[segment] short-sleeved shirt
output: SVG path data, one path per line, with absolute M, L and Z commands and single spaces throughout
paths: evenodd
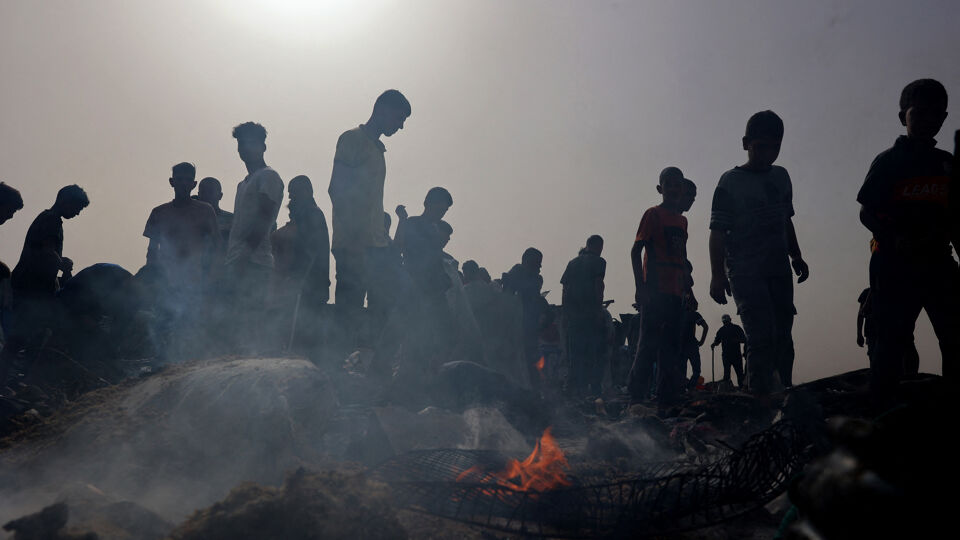
M 153 209 L 146 223 L 143 235 L 156 243 L 157 255 L 157 263 L 171 285 L 199 284 L 203 276 L 205 257 L 209 256 L 211 245 L 215 245 L 218 240 L 213 236 L 219 234 L 215 210 L 207 203 L 192 199 L 181 201 L 172 201 L 161 205 Z
M 950 235 L 953 218 L 949 202 L 951 178 L 950 174 L 952 154 L 936 148 L 934 140 L 920 141 L 901 136 L 896 141 L 893 147 L 879 154 L 872 163 L 856 200 L 881 219 L 891 224 L 895 234 L 902 234 L 912 237 L 914 245 L 933 255 L 950 255 Z M 889 243 L 889 239 L 878 237 L 877 241 L 881 248 Z
M 741 351 L 740 345 L 746 341 L 745 335 L 743 329 L 736 324 L 728 323 L 721 326 L 717 331 L 713 345 L 721 344 L 722 348 L 722 356 L 727 357 L 741 357 Z
M 333 208 L 332 223 L 333 227 L 332 248 L 361 250 L 367 247 L 384 247 L 388 245 L 388 238 L 384 228 L 383 203 L 386 168 L 385 163 L 385 147 L 381 141 L 368 135 L 360 126 L 343 133 L 338 140 L 334 159 L 335 165 L 328 191 L 330 195 Z
M 63 248 L 63 222 L 61 217 L 51 209 L 42 211 L 29 227 L 19 261 L 12 273 L 11 282 L 12 289 L 52 293 L 58 289 L 57 277 Z
M 644 259 L 643 266 L 644 282 L 649 286 L 655 286 L 658 292 L 681 297 L 686 289 L 686 263 L 687 219 L 677 212 L 657 205 L 647 210 L 642 217 L 636 236 L 636 242 L 644 242 Z
M 275 226 L 280 207 L 282 203 L 284 185 L 278 173 L 270 167 L 265 167 L 248 175 L 238 185 L 235 200 L 233 221 L 225 260 L 227 264 L 246 258 L 253 264 L 272 268 L 274 264 L 270 239 L 270 235 Z M 266 196 L 273 204 L 269 218 L 265 223 L 258 224 L 258 215 L 260 211 L 260 198 L 261 194 Z M 252 233 L 262 238 L 252 251 L 246 240 Z
M 723 174 L 714 193 L 711 213 L 710 230 L 725 233 L 725 263 L 728 276 L 768 277 L 790 275 L 788 228 L 790 218 L 794 215 L 791 180 L 786 170 L 779 166 L 773 166 L 767 171 L 756 171 L 737 167 Z
M 561 278 L 561 283 L 563 287 L 563 309 L 578 312 L 597 312 L 601 309 L 603 300 L 603 290 L 602 283 L 605 276 L 606 261 L 600 256 L 585 251 L 569 262 Z

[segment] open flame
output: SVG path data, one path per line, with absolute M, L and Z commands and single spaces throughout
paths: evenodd
M 537 442 L 533 451 L 528 457 L 521 462 L 515 459 L 511 459 L 502 471 L 491 473 L 481 470 L 479 466 L 474 466 L 466 470 L 457 477 L 457 482 L 470 479 L 482 482 L 488 482 L 519 491 L 547 491 L 562 486 L 568 486 L 572 484 L 567 477 L 566 471 L 569 467 L 566 457 L 552 436 L 549 426 Z
M 541 356 L 541 358 L 534 364 L 536 369 L 540 372 L 542 373 L 543 370 L 545 366 L 545 356 Z

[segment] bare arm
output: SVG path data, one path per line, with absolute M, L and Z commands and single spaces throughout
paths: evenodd
M 798 283 L 804 282 L 809 276 L 809 268 L 807 264 L 803 259 L 800 250 L 795 228 L 791 218 L 787 222 L 788 248 L 788 253 L 792 260 L 792 265 L 798 277 Z
M 643 305 L 647 298 L 647 292 L 645 288 L 645 284 L 643 270 L 643 252 L 645 245 L 644 241 L 638 240 L 633 245 L 631 252 L 631 259 L 635 284 L 635 303 Z
M 709 247 L 711 267 L 711 271 L 710 296 L 719 304 L 727 304 L 726 296 L 731 295 L 729 282 L 725 274 L 725 240 L 723 231 L 711 230 L 709 240 Z
M 857 317 L 857 343 L 859 347 L 863 347 L 865 342 L 863 331 L 863 327 L 865 318 L 861 310 Z
M 705 320 L 701 319 L 696 323 L 702 327 L 702 333 L 698 343 L 699 346 L 703 346 L 706 340 L 709 329 L 709 327 Z
M 276 211 L 276 203 L 264 193 L 259 193 L 257 201 L 257 212 L 253 224 L 244 240 L 251 250 L 255 250 L 262 241 L 264 237 L 261 231 L 270 227 Z

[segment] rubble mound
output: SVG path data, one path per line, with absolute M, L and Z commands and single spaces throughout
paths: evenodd
M 301 468 L 290 475 L 281 488 L 246 483 L 234 488 L 224 500 L 195 513 L 170 535 L 172 540 L 264 540 L 353 539 L 362 538 L 371 540 L 408 538 L 391 503 L 387 485 L 369 480 L 362 474 L 337 471 L 309 472 Z
M 223 497 L 230 488 L 245 480 L 278 485 L 287 471 L 306 463 L 323 462 L 322 438 L 337 410 L 336 396 L 327 378 L 309 361 L 293 358 L 247 358 L 210 361 L 172 367 L 155 375 L 110 389 L 100 401 L 82 400 L 79 413 L 68 407 L 47 421 L 19 434 L 0 451 L 0 501 L 49 500 L 67 483 L 90 483 L 122 500 L 134 500 L 176 522 L 192 510 Z M 30 510 L 13 504 L 0 506 L 0 519 Z

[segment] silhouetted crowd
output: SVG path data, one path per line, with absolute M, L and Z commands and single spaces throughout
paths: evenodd
M 497 280 L 473 259 L 461 264 L 444 250 L 455 229 L 444 219 L 455 201 L 447 189 L 435 186 L 425 194 L 422 213 L 410 216 L 403 204 L 396 207 L 397 226 L 384 208 L 385 147 L 381 139 L 397 133 L 411 113 L 410 102 L 397 90 L 388 90 L 378 97 L 368 120 L 338 137 L 328 192 L 332 205 L 331 225 L 316 203 L 311 179 L 300 174 L 287 183 L 289 222 L 276 228 L 285 190 L 281 175 L 265 162 L 267 130 L 253 121 L 237 125 L 232 134 L 248 174 L 237 186 L 232 213 L 220 208 L 222 182 L 211 176 L 197 182 L 193 163 L 174 164 L 169 182 L 174 199 L 151 210 L 142 234 L 149 239 L 145 265 L 134 275 L 113 264 L 96 264 L 74 275 L 72 261 L 64 255 L 64 223 L 89 206 L 87 194 L 77 185 L 66 186 L 29 227 L 20 258 L 12 271 L 3 265 L 1 389 L 14 374 L 27 377 L 42 350 L 57 346 L 78 360 L 113 355 L 147 355 L 163 363 L 214 355 L 269 355 L 293 351 L 338 362 L 373 379 L 401 381 L 413 388 L 426 384 L 448 361 L 469 361 L 506 376 L 511 382 L 543 391 L 558 389 L 577 398 L 600 396 L 604 389 L 626 387 L 633 402 L 655 402 L 663 412 L 703 382 L 700 351 L 710 327 L 699 313 L 687 248 L 687 218 L 698 189 L 676 166 L 663 169 L 656 187 L 663 200 L 643 213 L 631 252 L 637 314 L 614 322 L 604 298 L 604 239 L 593 234 L 563 271 L 561 306 L 548 304 L 540 271 L 545 256 L 532 246 Z M 947 115 L 947 93 L 939 82 L 926 78 L 909 83 L 901 94 L 899 116 L 907 132 L 873 161 L 858 195 L 861 220 L 871 233 L 870 287 L 861 294 L 857 343 L 868 347 L 873 390 L 886 396 L 919 367 L 912 331 L 921 308 L 927 311 L 941 345 L 944 377 L 955 378 L 960 276 L 952 251 L 959 239 L 956 203 L 949 187 L 958 172 L 954 155 L 936 148 L 934 139 Z M 710 298 L 722 305 L 732 296 L 742 328 L 726 314 L 710 348 L 721 346 L 723 377 L 760 396 L 793 384 L 794 274 L 800 284 L 810 276 L 796 237 L 791 176 L 777 162 L 785 127 L 776 113 L 762 110 L 749 118 L 742 141 L 748 160 L 722 174 L 713 194 L 709 226 Z M 0 183 L 0 225 L 25 205 L 17 189 Z M 330 253 L 336 262 L 336 304 L 330 304 Z

